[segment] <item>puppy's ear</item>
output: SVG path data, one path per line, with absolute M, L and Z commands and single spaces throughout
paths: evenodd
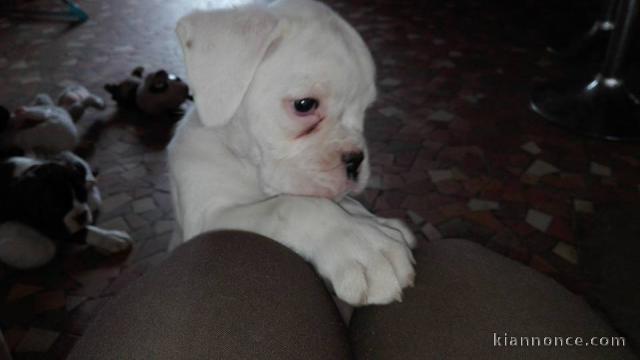
M 270 45 L 277 36 L 278 19 L 263 6 L 256 5 L 213 11 L 196 12 L 179 19 L 176 31 L 181 42 L 190 84 L 201 121 L 208 126 L 223 125 L 231 119 L 239 106 L 254 76 L 256 70 Z

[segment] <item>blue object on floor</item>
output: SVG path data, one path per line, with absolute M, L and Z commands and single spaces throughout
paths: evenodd
M 18 16 L 34 18 L 45 18 L 65 21 L 69 21 L 81 23 L 86 21 L 89 17 L 87 13 L 82 10 L 73 0 L 61 0 L 67 7 L 67 11 L 47 11 L 21 10 L 16 8 L 16 0 L 9 0 L 6 9 L 1 9 L 0 15 L 3 13 L 12 16 Z

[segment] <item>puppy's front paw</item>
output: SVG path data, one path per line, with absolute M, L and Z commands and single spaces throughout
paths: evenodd
M 394 239 L 400 240 L 405 243 L 412 249 L 416 248 L 417 242 L 415 236 L 412 231 L 402 220 L 394 218 L 383 218 L 375 217 L 379 224 L 383 225 L 384 228 L 388 229 L 389 235 L 394 237 Z M 398 238 L 397 232 L 401 235 Z M 395 231 L 395 236 L 392 235 Z
M 129 249 L 132 244 L 132 239 L 126 232 L 115 230 L 107 230 L 95 227 L 96 226 L 88 226 L 87 228 L 88 232 L 86 242 L 100 252 L 107 254 L 115 254 Z
M 346 196 L 339 204 L 341 207 L 351 215 L 360 218 L 367 218 L 374 219 L 380 227 L 380 230 L 384 231 L 388 236 L 398 241 L 406 243 L 412 250 L 417 244 L 414 234 L 406 224 L 402 220 L 393 218 L 383 218 L 375 216 L 360 203 L 354 199 Z
M 368 219 L 354 219 L 355 223 L 348 228 L 338 229 L 334 232 L 332 240 L 320 251 L 315 259 L 320 273 L 328 279 L 339 298 L 348 303 L 355 306 L 374 304 L 385 304 L 395 301 L 401 301 L 403 288 L 413 285 L 415 274 L 413 267 L 414 259 L 401 231 L 379 224 L 374 218 Z

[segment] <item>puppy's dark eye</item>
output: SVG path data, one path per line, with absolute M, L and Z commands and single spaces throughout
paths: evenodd
M 294 103 L 294 107 L 296 112 L 300 114 L 307 114 L 312 112 L 317 108 L 319 104 L 317 100 L 312 98 L 302 98 L 304 99 L 295 100 Z

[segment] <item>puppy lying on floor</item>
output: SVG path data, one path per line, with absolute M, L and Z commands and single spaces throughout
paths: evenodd
M 192 13 L 179 21 L 177 28 L 196 105 L 179 126 L 169 149 L 169 163 L 175 209 L 178 225 L 174 246 L 203 232 L 215 229 L 239 229 L 259 233 L 287 246 L 308 260 L 333 288 L 339 298 L 352 305 L 382 304 L 401 299 L 403 287 L 412 285 L 414 277 L 413 260 L 410 248 L 416 244 L 413 234 L 400 220 L 376 217 L 347 195 L 363 191 L 369 176 L 368 152 L 363 134 L 364 112 L 376 96 L 374 63 L 366 46 L 355 30 L 328 7 L 312 0 L 281 0 L 268 6 L 256 5 L 223 10 Z
M 64 152 L 47 160 L 21 156 L 14 156 L 0 163 L 0 261 L 18 269 L 28 269 L 42 266 L 52 259 L 61 243 L 75 240 L 85 242 L 100 251 L 110 254 L 128 249 L 131 244 L 129 236 L 120 231 L 102 229 L 91 225 L 101 203 L 101 199 L 94 175 L 86 162 L 70 152 Z

